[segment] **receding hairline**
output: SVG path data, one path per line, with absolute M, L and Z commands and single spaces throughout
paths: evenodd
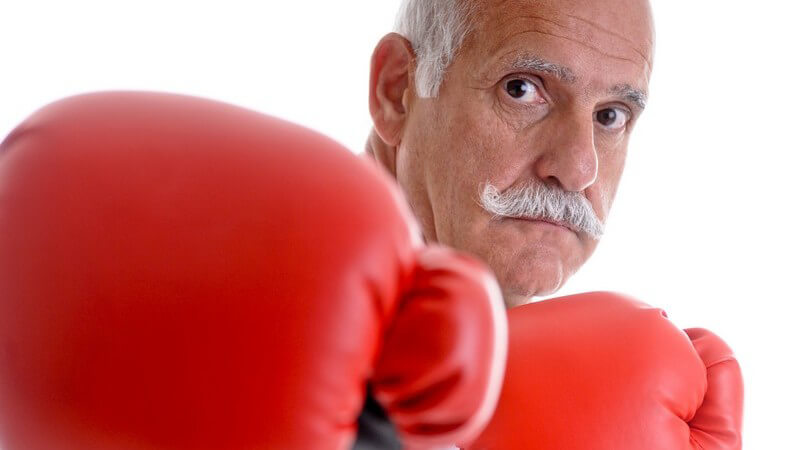
M 495 63 L 499 58 L 497 50 L 501 49 L 505 41 L 514 35 L 513 33 L 498 41 L 493 49 L 486 48 L 479 50 L 485 43 L 481 36 L 487 33 L 492 34 L 492 28 L 502 27 L 503 23 L 514 18 L 501 11 L 500 25 L 493 23 L 492 17 L 497 15 L 493 9 L 508 3 L 526 5 L 535 13 L 538 8 L 543 8 L 563 17 L 567 20 L 585 22 L 591 26 L 598 26 L 591 21 L 565 12 L 557 3 L 522 0 L 427 0 L 438 6 L 440 12 L 444 6 L 448 11 L 457 11 L 457 15 L 464 25 L 459 38 L 453 42 L 435 45 L 426 49 L 435 51 L 421 51 L 431 34 L 437 34 L 442 23 L 434 21 L 426 23 L 422 28 L 415 28 L 416 32 L 410 35 L 400 32 L 410 40 L 418 57 L 422 56 L 418 62 L 417 74 L 426 94 L 421 97 L 436 97 L 451 68 L 458 58 L 477 49 L 481 53 L 490 52 L 484 56 L 486 61 L 491 60 Z M 573 70 L 554 61 L 547 61 L 543 58 L 533 57 L 516 63 L 517 67 L 524 66 L 549 75 L 569 83 L 575 82 L 578 78 Z M 644 109 L 647 97 L 646 89 L 638 89 L 630 84 L 632 80 L 622 80 L 607 89 L 608 93 L 630 102 L 636 109 Z M 641 52 L 638 48 L 634 48 L 638 54 L 635 58 L 642 57 L 649 70 L 652 63 L 648 56 L 652 59 L 652 27 L 651 38 L 646 44 L 650 51 Z M 645 11 L 652 20 L 649 0 L 632 0 L 641 2 L 646 6 Z M 404 5 L 421 3 L 426 5 L 426 0 L 405 0 Z M 489 65 L 483 64 L 482 72 L 486 69 L 491 70 Z M 620 59 L 630 59 L 617 55 L 608 55 Z M 611 32 L 618 38 L 625 38 L 621 34 Z M 542 13 L 544 22 L 548 22 L 546 13 Z M 438 58 L 440 62 L 431 61 L 432 58 Z M 433 5 L 429 11 L 437 11 Z M 490 65 L 499 67 L 496 63 Z M 521 52 L 526 50 L 516 49 Z

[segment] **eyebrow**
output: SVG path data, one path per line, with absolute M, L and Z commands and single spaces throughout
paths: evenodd
M 619 84 L 610 89 L 609 93 L 620 97 L 633 103 L 641 109 L 645 109 L 648 97 L 646 93 L 627 84 Z
M 568 68 L 532 55 L 522 55 L 517 57 L 510 63 L 509 68 L 516 70 L 532 70 L 550 74 L 555 76 L 560 80 L 567 83 L 571 83 L 575 82 L 577 78 L 572 70 Z
M 568 83 L 574 83 L 578 78 L 570 68 L 545 60 L 537 56 L 528 54 L 523 54 L 514 58 L 508 66 L 514 70 L 531 70 L 550 74 L 562 81 Z M 646 106 L 648 97 L 645 92 L 628 84 L 618 84 L 609 89 L 609 94 L 615 95 L 636 105 L 639 109 L 644 110 Z

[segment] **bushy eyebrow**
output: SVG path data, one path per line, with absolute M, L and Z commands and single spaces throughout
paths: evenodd
M 623 99 L 633 103 L 642 110 L 646 107 L 648 95 L 645 92 L 630 85 L 626 84 L 618 84 L 611 88 L 609 92 L 611 94 L 616 95 Z
M 534 55 L 520 55 L 511 61 L 509 67 L 514 70 L 532 70 L 550 74 L 562 81 L 568 83 L 575 83 L 576 77 L 571 69 L 549 61 L 545 60 Z
M 527 54 L 521 54 L 512 59 L 508 66 L 511 70 L 531 70 L 549 74 L 554 76 L 561 81 L 570 84 L 576 82 L 577 78 L 573 71 L 569 68 L 541 58 L 535 55 Z M 631 103 L 641 110 L 645 109 L 648 97 L 646 93 L 639 89 L 635 88 L 629 84 L 622 83 L 614 86 L 609 90 L 609 94 L 617 96 L 621 99 Z

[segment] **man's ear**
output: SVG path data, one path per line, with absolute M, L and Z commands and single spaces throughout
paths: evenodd
M 370 111 L 373 121 L 375 130 L 382 140 L 389 146 L 396 146 L 400 143 L 401 132 L 407 116 L 407 105 L 405 96 L 412 87 L 415 54 L 410 42 L 402 36 L 396 33 L 389 33 L 380 40 L 373 53 L 371 61 L 369 103 Z

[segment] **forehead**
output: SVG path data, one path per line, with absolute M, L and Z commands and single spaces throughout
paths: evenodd
M 475 23 L 475 29 L 466 43 L 483 62 L 495 64 L 513 59 L 515 55 L 524 52 L 535 54 L 568 67 L 587 67 L 596 70 L 610 67 L 630 73 L 634 71 L 643 74 L 648 78 L 652 63 L 652 23 L 648 1 L 641 0 L 482 0 Z

